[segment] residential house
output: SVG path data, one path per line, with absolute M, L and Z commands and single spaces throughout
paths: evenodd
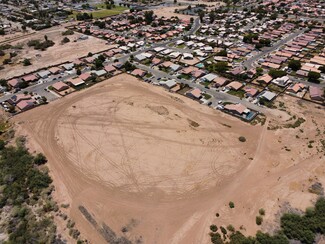
M 18 88 L 20 83 L 21 82 L 17 79 L 12 79 L 7 82 L 7 83 L 10 87 L 14 88 Z
M 25 100 L 23 100 L 17 103 L 16 106 L 16 107 L 22 111 L 25 111 L 34 107 L 36 102 L 32 97 L 31 99 Z
M 266 99 L 268 101 L 272 101 L 277 95 L 275 93 L 268 91 L 263 91 L 263 93 L 262 91 L 258 97 L 261 98 Z
M 112 64 L 113 67 L 117 69 L 121 69 L 123 66 L 124 65 L 120 62 L 116 62 Z
M 235 90 L 236 91 L 240 89 L 244 86 L 242 83 L 236 81 L 232 81 L 234 82 L 229 83 L 226 87 L 232 90 Z
M 313 100 L 319 101 L 323 101 L 324 99 L 324 92 L 320 87 L 310 86 L 309 89 L 310 94 L 310 98 Z
M 174 72 L 179 71 L 177 70 L 181 69 L 181 66 L 173 63 L 174 64 L 171 64 L 169 68 Z
M 244 89 L 242 89 L 246 92 L 245 95 L 247 97 L 253 97 L 257 95 L 258 94 L 258 90 L 256 88 L 250 87 L 244 87 Z
M 144 77 L 145 76 L 147 72 L 141 69 L 136 69 L 132 71 L 131 74 L 135 76 Z
M 241 116 L 245 114 L 247 114 L 251 111 L 248 108 L 243 105 L 239 103 L 237 104 L 226 104 L 224 107 L 225 110 L 239 116 Z
M 228 85 L 226 84 L 230 81 L 226 78 L 222 77 L 218 77 L 214 79 L 215 85 L 217 88 L 223 86 Z
M 157 58 L 153 58 L 151 62 L 153 65 L 158 65 L 163 62 L 162 61 L 162 60 Z
M 37 76 L 33 74 L 29 74 L 31 75 L 27 75 L 23 77 L 22 76 L 22 80 L 26 82 L 33 82 L 38 80 Z
M 68 81 L 73 87 L 77 87 L 82 85 L 85 84 L 85 81 L 83 80 L 79 77 L 71 79 Z
M 287 91 L 293 93 L 297 93 L 305 89 L 306 87 L 307 86 L 301 83 L 294 83 L 296 84 L 291 84 L 287 89 Z
M 18 103 L 23 100 L 28 100 L 32 98 L 29 94 L 16 94 L 18 95 L 13 95 L 9 100 L 8 98 L 7 102 L 12 105 L 16 105 Z
M 110 65 L 105 66 L 104 68 L 107 73 L 113 73 L 117 70 L 113 67 L 114 66 L 110 64 Z
M 103 69 L 99 70 L 95 70 L 91 71 L 91 74 L 97 76 L 95 77 L 100 77 L 105 75 L 107 72 Z
M 66 70 L 72 70 L 74 67 L 74 63 L 65 63 L 67 64 L 63 64 L 62 67 Z
M 272 83 L 277 85 L 281 87 L 286 87 L 288 84 L 292 83 L 292 82 L 288 76 L 285 76 L 277 78 L 273 80 L 272 79 Z
M 61 92 L 69 88 L 69 86 L 65 83 L 61 81 L 54 83 L 52 86 L 55 91 L 60 92 Z
M 48 70 L 42 70 L 44 71 L 40 71 L 36 74 L 41 78 L 44 79 L 48 78 L 51 74 L 52 73 Z
M 169 57 L 174 59 L 178 58 L 181 54 L 180 52 L 173 52 L 169 54 Z
M 171 89 L 177 85 L 177 82 L 174 80 L 166 80 L 168 81 L 163 81 L 159 82 L 159 84 L 167 89 Z
M 207 74 L 200 78 L 203 82 L 211 82 L 217 78 L 218 76 L 216 74 L 210 73 L 208 74 Z
M 258 78 L 257 77 L 257 82 L 267 84 L 269 84 L 273 79 L 270 75 L 266 74 L 264 74 L 264 75 Z
M 147 59 L 147 57 L 142 54 L 139 54 L 135 56 L 134 59 L 139 62 L 141 62 Z
M 198 100 L 202 97 L 201 92 L 201 90 L 197 88 L 194 89 L 186 93 L 186 97 L 187 96 L 193 99 L 198 99 Z
M 50 70 L 51 74 L 55 74 L 53 75 L 61 73 L 63 71 L 58 67 L 51 67 L 53 68 L 49 68 L 49 72 Z
M 183 59 L 190 60 L 192 60 L 194 58 L 193 54 L 189 53 L 183 53 Z
M 83 72 L 80 76 L 79 74 L 79 78 L 83 80 L 84 81 L 90 81 L 92 78 L 92 76 L 90 72 L 85 72 L 84 74 Z

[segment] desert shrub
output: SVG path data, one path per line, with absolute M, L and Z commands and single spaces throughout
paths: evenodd
M 235 206 L 233 202 L 231 200 L 229 203 L 229 207 L 232 208 L 236 207 Z
M 227 234 L 227 230 L 222 226 L 220 226 L 221 233 L 222 232 L 225 236 Z
M 69 219 L 67 223 L 67 228 L 71 229 L 72 228 L 75 226 L 75 222 Z
M 35 156 L 34 160 L 34 164 L 39 165 L 45 164 L 47 161 L 46 157 L 41 153 L 39 153 Z
M 230 224 L 230 225 L 227 226 L 227 230 L 231 232 L 234 232 L 235 230 L 234 226 Z
M 69 35 L 73 35 L 74 33 L 74 31 L 69 29 L 63 32 L 62 33 L 63 36 Z
M 70 39 L 68 37 L 64 37 L 61 42 L 63 44 L 70 42 Z
M 241 136 L 238 138 L 240 142 L 246 142 L 246 138 L 243 136 Z
M 260 216 L 256 216 L 256 223 L 257 225 L 261 225 L 263 221 L 263 218 Z
M 259 208 L 259 214 L 263 216 L 265 215 L 265 211 L 262 207 L 260 210 Z
M 24 66 L 28 66 L 32 64 L 31 63 L 29 59 L 24 59 L 23 64 Z
M 218 229 L 218 227 L 217 226 L 213 224 L 214 225 L 210 225 L 210 229 L 212 232 L 216 232 Z
M 223 244 L 223 241 L 220 234 L 218 233 L 210 233 L 211 238 L 211 242 L 214 244 Z
M 8 243 L 28 243 L 32 240 L 33 243 L 54 243 L 56 228 L 52 219 L 44 214 L 47 211 L 55 210 L 56 204 L 50 200 L 48 195 L 43 194 L 49 187 L 52 181 L 48 174 L 41 171 L 34 166 L 34 158 L 27 150 L 24 145 L 26 140 L 24 137 L 19 137 L 16 142 L 18 147 L 10 146 L 4 146 L 0 152 L 0 184 L 2 187 L 0 197 L 0 213 L 5 206 L 8 209 L 12 209 L 12 214 L 6 221 L 3 226 L 8 235 Z

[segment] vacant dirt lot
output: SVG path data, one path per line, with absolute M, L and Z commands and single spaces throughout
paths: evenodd
M 143 83 L 128 75 L 123 74 L 101 83 L 93 87 L 63 98 L 48 105 L 24 113 L 14 118 L 18 126 L 18 133 L 28 135 L 30 149 L 43 151 L 49 160 L 49 165 L 56 188 L 56 199 L 61 203 L 70 203 L 70 214 L 85 237 L 94 243 L 103 243 L 123 237 L 134 242 L 138 240 L 144 243 L 208 243 L 209 224 L 213 223 L 226 225 L 231 224 L 238 228 L 243 225 L 246 230 L 244 234 L 254 234 L 258 228 L 254 222 L 259 208 L 264 208 L 266 212 L 262 229 L 273 230 L 275 217 L 280 205 L 286 201 L 292 202 L 293 207 L 304 208 L 317 196 L 307 192 L 309 185 L 316 181 L 324 183 L 324 154 L 321 150 L 319 140 L 324 137 L 324 110 L 315 109 L 314 105 L 304 104 L 298 105 L 295 100 L 286 102 L 293 104 L 294 110 L 281 112 L 278 117 L 268 117 L 264 126 L 252 126 L 181 96 L 167 92 L 161 88 Z M 276 124 L 280 125 L 291 123 L 294 113 L 304 117 L 307 121 L 295 129 L 290 128 L 266 129 Z M 306 146 L 312 137 L 315 141 L 312 148 Z M 246 136 L 246 142 L 239 142 L 238 136 Z M 228 207 L 229 200 L 235 203 L 234 210 Z M 217 212 L 221 215 L 218 219 L 214 216 Z
M 77 33 L 67 36 L 70 40 L 70 42 L 63 45 L 60 43 L 64 37 L 62 34 L 66 29 L 62 27 L 53 27 L 53 28 L 45 30 L 23 37 L 16 41 L 9 43 L 13 46 L 22 46 L 22 49 L 15 50 L 18 54 L 14 59 L 13 57 L 14 64 L 10 65 L 4 65 L 5 69 L 1 70 L 0 75 L 0 79 L 5 77 L 5 79 L 31 72 L 38 69 L 68 61 L 73 61 L 78 58 L 86 55 L 90 52 L 99 52 L 107 49 L 111 46 L 104 44 L 107 43 L 103 40 L 89 36 L 88 40 L 79 40 L 75 42 L 82 34 Z M 37 39 L 43 41 L 45 35 L 51 40 L 55 42 L 54 46 L 48 48 L 46 51 L 36 50 L 32 47 L 27 46 L 28 41 Z M 23 66 L 22 61 L 26 58 L 30 59 L 32 65 L 28 66 Z
M 162 7 L 163 8 L 154 9 L 155 14 L 159 17 L 163 17 L 170 18 L 174 16 L 176 16 L 180 19 L 189 21 L 192 18 L 197 18 L 198 16 L 187 15 L 179 13 L 175 13 L 175 10 L 185 9 L 189 6 L 187 5 L 182 5 L 182 6 Z M 203 4 L 207 5 L 207 9 L 212 10 L 210 9 L 214 9 L 217 7 L 224 5 L 224 3 L 222 2 L 212 2 L 196 1 L 195 4 Z M 181 3 L 187 3 L 193 7 L 194 6 L 193 2 L 189 1 L 185 1 Z

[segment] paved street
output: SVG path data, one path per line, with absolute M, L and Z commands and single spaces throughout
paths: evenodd
M 285 38 L 280 40 L 272 46 L 267 48 L 259 53 L 260 54 L 255 55 L 252 57 L 243 62 L 243 66 L 247 68 L 247 70 L 248 70 L 252 68 L 254 63 L 263 57 L 273 52 L 279 48 L 283 45 L 292 40 L 308 29 L 302 29 L 304 30 L 299 30 L 289 35 Z
M 226 93 L 220 92 L 214 89 L 206 89 L 203 85 L 184 79 L 178 79 L 177 74 L 171 75 L 151 67 L 146 66 L 141 64 L 136 64 L 137 67 L 147 71 L 154 75 L 155 79 L 163 78 L 172 79 L 176 81 L 190 86 L 191 87 L 199 88 L 200 90 L 209 94 L 212 96 L 211 101 L 213 102 L 213 106 L 216 106 L 219 100 L 235 103 L 241 103 L 247 107 L 254 110 L 264 113 L 268 110 L 267 109 L 256 105 L 246 100 L 243 100 L 235 96 Z M 145 47 L 140 48 L 136 51 L 128 54 L 124 54 L 123 56 L 118 58 L 119 62 L 123 63 L 127 61 L 132 54 L 134 56 L 139 54 L 153 49 L 157 47 L 165 47 L 169 49 L 168 45 L 182 39 L 184 35 L 191 35 L 195 33 L 201 26 L 200 19 L 196 18 L 193 24 L 191 29 L 185 34 L 171 40 L 164 42 L 151 44 L 149 47 Z M 37 84 L 28 87 L 18 92 L 21 93 L 26 92 L 31 92 L 36 93 L 41 96 L 45 96 L 49 101 L 54 100 L 58 98 L 58 96 L 46 90 L 46 88 L 52 85 L 60 80 L 66 80 L 75 76 L 75 74 L 71 74 L 55 80 L 49 79 L 44 79 L 44 83 Z M 271 47 L 255 55 L 244 62 L 243 65 L 249 70 L 257 60 L 270 53 L 274 51 L 286 43 L 290 41 L 299 35 L 304 32 L 304 30 L 300 30 L 283 39 L 278 42 Z M 9 94 L 0 98 L 0 102 L 2 102 L 9 99 L 14 94 Z M 292 80 L 296 80 L 305 84 L 310 85 L 309 82 L 292 77 Z M 113 63 L 113 58 L 108 62 L 104 62 L 105 65 Z M 325 87 L 325 84 L 314 85 L 316 86 Z M 89 71 L 89 69 L 81 71 L 83 73 Z M 189 50 L 184 49 L 183 52 L 189 52 Z M 174 48 L 170 48 L 171 49 L 180 51 L 178 49 Z
M 251 103 L 245 100 L 243 100 L 235 96 L 225 93 L 220 92 L 212 89 L 208 89 L 203 86 L 203 85 L 183 79 L 178 79 L 176 76 L 168 74 L 162 71 L 154 69 L 150 67 L 140 64 L 136 64 L 137 67 L 151 73 L 152 74 L 157 78 L 162 78 L 166 77 L 168 79 L 173 79 L 177 82 L 181 83 L 186 84 L 192 87 L 198 88 L 202 91 L 212 95 L 213 99 L 214 105 L 216 105 L 216 102 L 220 100 L 226 101 L 234 103 L 241 103 L 247 107 L 254 110 L 261 112 L 266 112 L 266 109 L 264 108 Z
M 51 80 L 40 84 L 36 84 L 28 87 L 19 91 L 19 93 L 30 92 L 36 93 L 41 96 L 44 96 L 50 101 L 58 98 L 54 94 L 47 91 L 45 91 L 45 88 L 52 86 L 55 82 L 66 80 L 76 75 L 74 74 L 72 75 L 65 76 L 60 79 L 55 80 Z M 182 34 L 181 36 L 168 41 L 150 45 L 150 47 L 140 49 L 135 52 L 128 54 L 124 55 L 124 56 L 119 58 L 119 61 L 123 63 L 127 61 L 130 57 L 132 55 L 136 55 L 146 51 L 152 50 L 153 48 L 160 47 L 164 47 L 178 40 L 182 39 L 183 35 Z M 192 28 L 186 33 L 184 35 L 191 35 L 195 33 L 201 26 L 200 19 L 196 18 L 193 23 Z M 15 94 L 9 94 L 1 97 L 0 98 L 0 102 L 3 102 L 7 100 L 13 96 Z M 106 65 L 113 62 L 106 62 L 105 65 Z M 86 70 L 81 73 L 83 73 L 89 70 Z

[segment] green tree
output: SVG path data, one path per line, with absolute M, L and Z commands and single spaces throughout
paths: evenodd
M 228 69 L 228 63 L 226 62 L 220 62 L 216 63 L 213 67 L 214 67 L 213 69 L 217 72 L 223 73 L 227 71 Z
M 287 74 L 286 71 L 278 70 L 274 69 L 270 69 L 268 73 L 272 78 L 277 78 L 285 76 Z
M 257 225 L 261 225 L 263 221 L 263 218 L 260 216 L 256 216 L 256 223 Z
M 308 80 L 311 82 L 315 83 L 319 83 L 319 78 L 321 77 L 320 73 L 312 71 L 311 70 L 308 74 Z
M 213 23 L 215 21 L 216 15 L 212 10 L 209 14 L 210 23 Z
M 300 61 L 298 60 L 290 60 L 288 64 L 288 67 L 295 71 L 299 70 L 299 68 L 300 70 L 302 66 Z
M 31 63 L 29 59 L 24 59 L 23 64 L 24 66 L 28 66 L 32 64 Z
M 265 215 L 265 211 L 262 207 L 260 210 L 259 208 L 259 214 L 263 216 Z
M 147 24 L 151 24 L 154 19 L 154 12 L 152 11 L 145 11 L 144 14 L 145 21 Z
M 325 73 L 325 65 L 323 65 L 319 67 L 318 70 L 322 71 L 321 72 L 321 73 Z
M 125 70 L 126 71 L 131 71 L 135 69 L 135 66 L 130 63 L 129 61 L 126 61 L 123 66 L 123 67 Z
M 213 232 L 217 232 L 218 228 L 217 226 L 213 224 L 214 225 L 210 225 L 210 230 Z
M 68 37 L 64 37 L 61 42 L 63 44 L 70 42 L 70 39 Z
M 215 55 L 219 56 L 222 56 L 227 57 L 227 53 L 226 49 L 224 49 L 220 51 Z
M 202 22 L 205 15 L 205 12 L 202 10 L 200 10 L 198 14 L 201 22 Z
M 38 153 L 35 157 L 34 160 L 34 164 L 39 165 L 45 164 L 47 161 L 46 157 L 42 153 Z

